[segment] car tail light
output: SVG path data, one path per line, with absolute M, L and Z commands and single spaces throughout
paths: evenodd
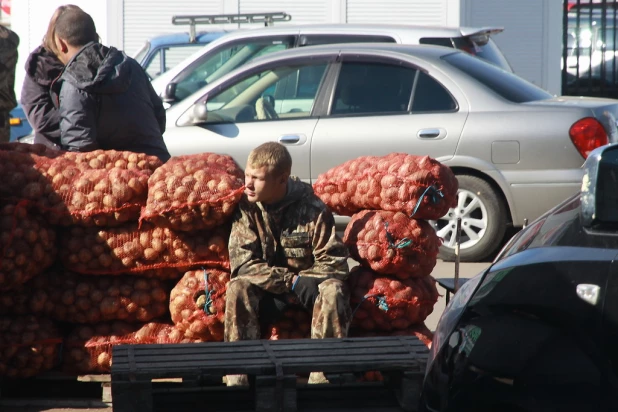
M 608 136 L 602 124 L 597 119 L 590 117 L 581 119 L 572 125 L 569 131 L 570 138 L 581 155 L 586 159 L 590 152 L 598 147 L 608 144 Z

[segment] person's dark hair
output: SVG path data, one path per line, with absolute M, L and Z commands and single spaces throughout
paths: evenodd
M 55 32 L 56 36 L 64 40 L 70 45 L 76 47 L 83 46 L 90 42 L 99 42 L 99 37 L 96 31 L 95 23 L 89 14 L 80 9 L 68 9 L 59 15 L 56 24 Z

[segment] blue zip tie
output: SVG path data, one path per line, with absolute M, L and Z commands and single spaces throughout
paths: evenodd
M 444 197 L 443 193 L 433 185 L 427 187 L 417 202 L 414 209 L 412 214 L 410 216 L 411 219 L 417 212 L 424 198 L 428 193 L 431 189 L 432 193 L 430 194 L 431 198 L 431 203 L 436 204 L 440 199 Z M 439 199 L 436 195 L 440 195 Z
M 202 268 L 204 273 L 205 287 L 205 291 L 206 301 L 203 310 L 207 315 L 210 315 L 210 307 L 211 307 L 213 303 L 212 299 L 211 292 L 208 287 L 208 272 L 203 268 Z
M 371 297 L 373 297 L 377 298 L 377 302 L 376 305 L 377 307 L 385 312 L 389 310 L 388 302 L 387 304 L 386 299 L 383 295 L 379 295 L 375 294 L 373 295 L 365 295 L 362 300 L 358 303 L 355 309 L 353 310 L 351 318 L 353 319 L 355 314 L 365 300 Z
M 384 225 L 386 232 L 386 237 L 388 242 L 391 249 L 401 249 L 410 246 L 414 242 L 408 238 L 407 237 L 402 239 L 396 243 L 395 244 L 394 239 L 392 235 L 388 230 L 388 226 L 389 226 L 388 222 L 384 221 Z

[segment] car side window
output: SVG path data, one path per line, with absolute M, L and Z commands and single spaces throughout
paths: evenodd
M 326 72 L 327 63 L 298 66 L 285 66 L 266 70 L 242 79 L 230 85 L 215 95 L 208 97 L 207 102 L 208 119 L 206 123 L 237 123 L 255 121 L 301 118 L 310 116 L 317 94 Z
M 395 113 L 407 113 L 408 109 L 414 80 L 417 70 L 409 67 L 379 63 L 351 62 L 343 62 L 338 78 L 331 110 L 331 115 L 345 115 Z
M 176 87 L 176 99 L 181 100 L 208 84 L 214 81 L 238 67 L 260 56 L 277 51 L 284 50 L 293 47 L 295 38 L 294 36 L 287 36 L 283 37 L 250 39 L 242 42 L 237 42 L 223 46 L 217 50 L 203 56 L 186 69 L 181 76 L 175 79 Z
M 419 72 L 414 93 L 412 104 L 412 113 L 435 112 L 445 112 L 452 111 L 457 109 L 457 104 L 451 95 L 442 85 L 429 75 L 423 72 Z

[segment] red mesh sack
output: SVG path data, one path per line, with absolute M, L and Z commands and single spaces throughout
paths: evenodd
M 169 295 L 165 284 L 161 280 L 130 276 L 93 276 L 81 275 L 65 271 L 59 272 L 47 272 L 38 276 L 10 294 L 0 296 L 0 313 L 11 313 L 22 314 L 26 313 L 43 314 L 55 320 L 74 323 L 88 323 L 92 324 L 114 320 L 123 320 L 131 322 L 147 322 L 168 313 Z
M 170 298 L 170 311 L 172 320 L 178 329 L 189 339 L 199 339 L 203 341 L 223 341 L 225 302 L 225 293 L 230 277 L 229 272 L 212 269 L 203 269 L 205 270 L 188 271 L 171 291 Z
M 148 198 L 147 203 L 141 214 L 140 221 L 147 221 L 161 227 L 167 227 L 182 231 L 193 231 L 213 228 L 227 221 L 241 197 L 244 189 L 244 173 L 230 156 L 211 153 L 190 155 L 174 157 L 156 171 L 149 179 Z
M 416 219 L 437 219 L 446 214 L 449 208 L 456 205 L 458 182 L 450 168 L 427 156 L 418 156 L 399 153 L 393 153 L 386 156 L 363 156 L 339 165 L 320 175 L 313 186 L 315 192 L 329 208 L 338 214 L 350 216 L 364 209 L 396 211 L 400 211 Z
M 8 290 L 24 283 L 35 276 L 41 273 L 53 263 L 56 257 L 56 234 L 42 218 L 29 214 L 24 206 L 19 206 L 8 205 L 0 208 L 0 290 Z
M 35 376 L 54 367 L 59 360 L 59 352 L 62 339 L 60 332 L 53 322 L 48 319 L 32 316 L 23 316 L 13 317 L 1 316 L 0 321 L 0 377 L 17 378 L 27 378 Z
M 112 168 L 93 169 L 89 168 L 87 163 L 81 165 L 60 157 L 54 160 L 44 174 L 51 183 L 53 192 L 38 205 L 53 224 L 65 225 L 102 226 L 114 226 L 131 221 L 137 222 L 141 209 L 145 205 L 147 196 L 148 174 L 136 169 Z
M 388 331 L 407 328 L 414 324 L 423 322 L 432 311 L 439 295 L 434 280 L 431 276 L 401 280 L 389 277 L 382 277 L 370 270 L 357 265 L 351 271 L 349 279 L 351 290 L 351 305 L 353 309 L 353 316 L 352 325 L 367 330 L 381 330 Z
M 127 273 L 177 279 L 188 269 L 203 266 L 216 266 L 229 269 L 228 243 L 230 230 L 228 226 L 221 226 L 209 231 L 194 233 L 176 232 L 167 228 L 156 227 L 150 224 L 144 224 L 139 228 L 136 222 L 119 227 L 102 229 L 77 227 L 70 228 L 61 241 L 61 257 L 65 267 L 70 270 L 84 274 L 120 274 Z
M 311 334 L 311 315 L 308 311 L 301 307 L 290 307 L 285 310 L 281 319 L 269 325 L 264 326 L 262 332 L 262 339 L 276 340 L 283 339 L 293 339 L 310 338 Z
M 181 337 L 181 333 L 172 325 L 167 323 L 153 322 L 145 324 L 134 324 L 118 321 L 110 323 L 103 323 L 96 325 L 84 325 L 75 327 L 66 338 L 63 350 L 63 368 L 66 372 L 77 373 L 109 373 L 111 369 L 113 346 L 123 344 L 148 344 L 171 343 L 183 343 L 200 342 L 196 340 L 190 340 Z
M 10 151 L 0 150 L 0 174 L 3 178 L 0 181 L 0 198 L 5 202 L 17 204 L 27 199 L 30 204 L 48 207 L 50 206 L 55 197 L 49 178 L 45 171 L 51 164 L 53 160 L 46 157 L 40 156 L 34 153 L 21 150 Z
M 344 236 L 344 241 L 354 259 L 378 273 L 385 274 L 391 274 L 401 279 L 426 276 L 430 274 L 436 263 L 441 242 L 435 231 L 430 224 L 425 221 L 412 219 L 400 212 L 366 210 L 354 215 L 348 224 Z
M 158 157 L 142 153 L 138 153 L 127 151 L 105 150 L 100 149 L 89 152 L 62 152 L 61 158 L 76 164 L 81 171 L 88 170 L 115 169 L 132 170 L 145 174 L 149 176 L 159 167 L 164 163 Z

